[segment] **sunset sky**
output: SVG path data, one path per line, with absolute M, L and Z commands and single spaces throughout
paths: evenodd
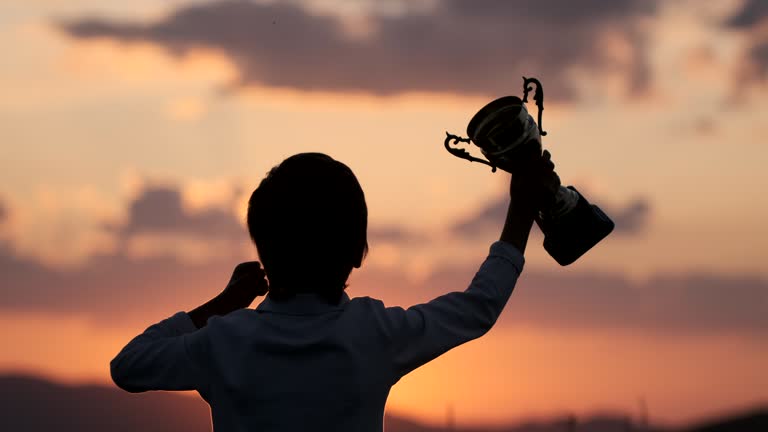
M 108 362 L 133 335 L 174 312 L 193 308 L 221 291 L 236 263 L 257 258 L 243 225 L 247 197 L 267 171 L 290 154 L 321 151 L 351 166 L 368 198 L 371 249 L 362 269 L 352 274 L 349 295 L 379 297 L 389 305 L 412 305 L 451 290 L 463 290 L 499 234 L 507 199 L 508 175 L 452 157 L 442 147 L 446 131 L 464 135 L 467 122 L 480 107 L 496 97 L 522 94 L 522 75 L 539 77 L 545 89 L 544 139 L 564 183 L 574 185 L 616 220 L 617 231 L 573 265 L 560 268 L 541 247 L 542 235 L 535 232 L 526 254 L 526 269 L 497 326 L 485 337 L 459 348 L 410 375 L 394 387 L 387 409 L 439 424 L 451 406 L 459 424 L 501 422 L 531 417 L 619 410 L 637 417 L 644 402 L 653 421 L 671 425 L 768 402 L 768 146 L 768 1 L 627 0 L 541 0 L 534 2 L 491 0 L 152 0 L 5 0 L 0 8 L 0 163 L 0 371 L 33 373 L 66 382 L 109 383 Z

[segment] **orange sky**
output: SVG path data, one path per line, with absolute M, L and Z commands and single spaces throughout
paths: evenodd
M 460 238 L 453 227 L 503 198 L 506 176 L 451 157 L 441 148 L 445 130 L 463 134 L 468 120 L 490 97 L 463 91 L 408 90 L 384 95 L 362 90 L 306 89 L 255 82 L 233 85 L 246 72 L 227 52 L 203 46 L 176 57 L 158 43 L 72 38 L 56 27 L 56 20 L 94 17 L 154 23 L 188 3 L 102 2 L 79 0 L 67 3 L 8 1 L 0 7 L 0 94 L 0 269 L 6 275 L 0 283 L 0 345 L 15 348 L 0 352 L 0 370 L 25 370 L 69 381 L 107 381 L 107 361 L 135 333 L 176 310 L 190 309 L 215 294 L 238 260 L 256 257 L 244 237 L 237 238 L 246 196 L 269 168 L 298 151 L 323 151 L 351 166 L 366 190 L 372 230 L 397 229 L 405 236 L 399 240 L 373 236 L 371 253 L 361 273 L 354 275 L 350 294 L 379 296 L 391 305 L 424 301 L 440 292 L 441 270 L 457 267 L 456 288 L 481 260 L 497 234 L 493 219 L 475 239 Z M 498 327 L 485 338 L 464 346 L 409 376 L 393 389 L 389 408 L 438 423 L 452 404 L 459 422 L 494 423 L 515 418 L 608 409 L 636 413 L 640 397 L 647 402 L 652 419 L 675 423 L 768 401 L 768 348 L 765 343 L 768 311 L 768 259 L 766 149 L 761 138 L 768 134 L 766 76 L 739 88 L 734 78 L 750 67 L 744 56 L 765 26 L 744 30 L 721 25 L 747 2 L 729 1 L 703 7 L 695 1 L 663 2 L 639 23 L 650 82 L 639 92 L 628 92 L 627 66 L 636 54 L 618 29 L 608 26 L 593 48 L 611 60 L 599 69 L 575 67 L 566 74 L 577 95 L 570 100 L 550 98 L 545 113 L 546 147 L 552 151 L 560 177 L 616 216 L 630 210 L 634 202 L 648 204 L 633 226 L 608 238 L 573 266 L 560 269 L 534 240 L 527 255 L 530 278 L 513 297 Z M 120 229 L 133 223 L 130 205 L 158 190 L 179 194 L 182 216 L 192 220 L 201 212 L 214 208 L 235 234 L 142 232 L 121 236 Z M 378 30 L 366 14 L 416 14 L 399 1 L 377 3 L 325 0 L 310 2 L 311 17 L 342 15 L 344 30 L 351 38 L 376 38 Z M 568 312 L 567 298 L 536 298 L 537 283 L 564 294 L 576 278 L 595 278 L 607 287 L 615 276 L 618 292 L 594 318 L 588 305 L 560 318 L 552 310 Z M 205 275 L 204 283 L 167 288 L 160 264 L 169 256 Z M 102 285 L 97 264 L 134 278 L 116 287 Z M 658 302 L 644 308 L 620 300 L 656 298 Z M 521 81 L 510 72 L 508 93 L 519 94 Z M 140 285 L 141 301 L 128 300 L 130 282 Z M 678 291 L 652 291 L 675 283 L 692 285 Z M 601 303 L 599 289 L 584 296 Z M 110 298 L 121 301 L 110 315 Z M 407 77 L 419 71 L 392 70 Z M 545 90 L 558 84 L 544 80 Z

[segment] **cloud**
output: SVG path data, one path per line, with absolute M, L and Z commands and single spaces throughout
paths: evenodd
M 647 226 L 649 222 L 651 213 L 651 206 L 649 202 L 646 198 L 636 198 L 623 207 L 599 205 L 603 211 L 615 222 L 614 234 L 636 234 L 642 232 Z
M 399 244 L 411 244 L 424 242 L 429 240 L 425 234 L 396 225 L 389 225 L 387 226 L 373 226 L 368 229 L 368 238 L 370 242 L 377 242 Z
M 451 233 L 461 238 L 470 239 L 478 237 L 491 230 L 498 230 L 504 223 L 509 203 L 509 197 L 505 194 L 495 200 L 490 202 L 468 217 L 455 223 L 450 229 Z M 645 198 L 636 198 L 624 206 L 606 205 L 601 202 L 597 205 L 616 223 L 612 235 L 632 235 L 641 233 L 647 226 L 650 220 L 651 210 L 651 203 Z M 593 204 L 600 199 L 585 193 L 588 200 Z
M 230 209 L 211 206 L 198 210 L 187 209 L 184 205 L 181 190 L 175 186 L 167 186 L 149 185 L 129 205 L 127 221 L 120 224 L 108 224 L 107 228 L 121 236 L 126 237 L 139 234 L 178 234 L 199 237 L 205 237 L 237 240 L 247 238 L 247 232 L 244 226 Z
M 768 32 L 764 31 L 768 22 L 768 3 L 763 0 L 747 0 L 739 11 L 723 23 L 725 27 L 738 30 L 747 34 L 749 40 L 744 62 L 744 66 L 738 75 L 739 85 L 742 89 L 745 84 L 768 79 Z
M 530 325 L 547 326 L 558 328 L 619 329 L 648 331 L 657 333 L 712 334 L 726 333 L 765 337 L 768 332 L 768 316 L 765 312 L 768 304 L 768 282 L 760 278 L 721 276 L 707 274 L 659 275 L 644 282 L 634 282 L 623 276 L 590 273 L 553 275 L 534 273 L 525 276 L 520 285 L 517 298 L 511 304 L 507 315 L 509 320 Z
M 698 273 L 683 275 L 658 275 L 645 282 L 636 282 L 622 275 L 564 271 L 549 273 L 525 271 L 499 323 L 503 326 L 529 326 L 538 328 L 602 330 L 617 329 L 662 334 L 722 334 L 763 338 L 768 336 L 768 281 L 757 277 L 739 277 Z M 122 323 L 137 323 L 169 315 L 178 310 L 188 310 L 209 299 L 222 289 L 235 265 L 246 257 L 217 258 L 202 262 L 190 263 L 169 257 L 133 257 L 118 253 L 93 258 L 82 267 L 63 270 L 52 269 L 31 259 L 19 257 L 8 247 L 0 249 L 0 311 L 44 312 L 53 315 L 83 315 L 102 327 Z M 419 303 L 448 292 L 465 289 L 482 258 L 478 256 L 476 262 L 464 265 L 438 268 L 422 281 L 412 281 L 397 269 L 366 268 L 354 274 L 349 293 L 354 296 L 372 296 L 384 299 L 388 305 L 409 305 Z
M 503 326 L 530 326 L 548 328 L 624 329 L 660 333 L 708 334 L 713 333 L 768 337 L 768 281 L 758 277 L 717 275 L 706 273 L 693 273 L 681 275 L 660 274 L 644 282 L 637 282 L 622 275 L 559 270 L 549 273 L 525 271 L 500 322 Z M 20 255 L 8 243 L 0 246 L 0 311 L 29 312 L 84 316 L 101 326 L 159 318 L 180 310 L 187 310 L 209 299 L 223 289 L 236 263 L 254 258 L 241 250 L 217 250 L 209 260 L 189 262 L 170 255 L 135 256 L 122 250 L 90 257 L 82 266 L 59 269 Z M 350 292 L 353 296 L 372 296 L 384 299 L 388 305 L 410 305 L 425 301 L 447 292 L 466 289 L 482 257 L 466 264 L 438 267 L 422 279 L 413 280 L 397 268 L 366 267 L 353 273 Z M 131 233 L 170 230 L 192 231 L 207 218 L 179 211 L 177 189 L 151 187 L 131 203 L 131 220 L 119 231 Z M 618 222 L 624 220 L 625 232 L 639 229 L 644 223 L 638 222 L 639 214 L 646 214 L 648 206 L 639 201 L 626 207 L 623 214 L 616 213 Z M 391 227 L 379 231 L 376 236 L 401 241 L 410 240 L 412 233 Z M 494 211 L 485 209 L 486 216 L 490 218 Z
M 497 199 L 488 203 L 475 213 L 468 217 L 455 223 L 450 229 L 451 233 L 460 237 L 469 239 L 481 235 L 490 229 L 497 230 L 503 225 L 509 205 L 510 199 L 505 193 Z
M 746 0 L 743 4 L 740 10 L 726 21 L 727 26 L 734 28 L 744 29 L 753 28 L 768 16 L 768 4 L 763 0 Z
M 753 44 L 749 52 L 749 56 L 752 62 L 754 69 L 754 75 L 761 80 L 768 78 L 768 40 L 767 40 Z
M 241 243 L 249 238 L 244 222 L 240 221 L 233 210 L 229 208 L 210 206 L 199 209 L 189 209 L 185 205 L 181 188 L 174 186 L 148 185 L 129 203 L 127 220 L 120 223 L 109 223 L 105 225 L 108 230 L 124 238 L 140 235 L 162 235 L 173 234 L 210 240 L 215 239 L 222 240 L 235 244 Z M 377 226 L 369 226 L 368 235 L 370 241 L 383 243 L 408 244 L 428 240 L 426 235 L 399 225 L 391 225 Z
M 124 221 L 105 224 L 107 231 L 117 237 L 117 250 L 87 258 L 79 267 L 62 269 L 52 267 L 32 258 L 19 255 L 9 242 L 0 244 L 0 308 L 16 310 L 85 315 L 101 322 L 127 319 L 133 314 L 141 312 L 154 313 L 161 316 L 169 311 L 168 306 L 179 308 L 194 306 L 184 300 L 198 298 L 194 302 L 213 296 L 223 289 L 236 263 L 254 258 L 244 253 L 244 245 L 249 244 L 247 231 L 233 210 L 224 207 L 210 206 L 192 210 L 184 205 L 181 189 L 176 186 L 148 185 L 128 205 L 127 217 Z M 143 237 L 166 241 L 169 236 L 193 239 L 207 248 L 206 259 L 192 261 L 182 258 L 185 254 L 178 244 L 150 253 L 136 253 L 134 241 Z
M 638 20 L 654 12 L 656 2 L 644 0 L 593 0 L 578 2 L 567 0 L 544 0 L 533 3 L 498 0 L 445 0 L 434 2 L 434 8 L 419 8 L 394 15 L 372 14 L 366 18 L 366 36 L 350 37 L 341 17 L 309 13 L 298 1 L 261 3 L 239 0 L 226 0 L 181 6 L 163 19 L 150 23 L 120 22 L 97 18 L 85 18 L 58 24 L 65 33 L 77 39 L 108 38 L 126 42 L 143 41 L 159 44 L 178 56 L 197 47 L 217 49 L 228 55 L 241 73 L 237 85 L 255 84 L 304 90 L 359 91 L 382 95 L 413 91 L 498 95 L 518 89 L 520 76 L 536 75 L 546 84 L 547 96 L 563 100 L 574 96 L 574 88 L 567 76 L 576 69 L 592 73 L 619 70 L 633 91 L 648 85 L 649 71 L 645 60 L 643 36 L 636 26 Z M 605 47 L 607 41 L 620 45 L 625 52 L 617 53 Z
M 3 202 L 1 200 L 0 203 L 0 224 L 4 223 L 8 218 L 8 211 Z
M 546 272 L 525 271 L 522 276 L 499 322 L 500 326 L 522 326 L 563 330 L 582 329 L 593 331 L 618 329 L 653 334 L 726 334 L 750 337 L 764 337 L 768 335 L 768 281 L 758 277 L 740 277 L 698 273 L 678 275 L 661 274 L 641 282 L 634 281 L 624 275 L 566 271 Z M 393 286 L 398 287 L 398 298 L 404 304 L 416 304 L 450 291 L 464 290 L 476 270 L 474 264 L 460 267 L 444 267 L 435 271 L 421 283 L 409 282 L 391 272 L 382 271 L 359 278 L 352 286 L 356 291 L 363 287 L 374 295 L 393 294 Z
M 10 246 L 6 245 L 0 249 L 0 271 L 3 275 L 0 285 L 0 310 L 33 311 L 55 314 L 86 316 L 102 324 L 120 321 L 130 321 L 132 315 L 147 314 L 158 316 L 168 315 L 174 311 L 196 306 L 194 302 L 205 301 L 223 289 L 235 265 L 243 259 L 222 253 L 225 257 L 199 262 L 187 262 L 175 257 L 165 256 L 135 257 L 122 252 L 92 257 L 79 268 L 55 269 L 33 259 L 18 256 Z

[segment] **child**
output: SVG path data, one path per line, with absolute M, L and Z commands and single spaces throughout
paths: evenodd
M 132 393 L 153 390 L 196 390 L 211 406 L 214 431 L 382 431 L 385 404 L 390 388 L 403 376 L 456 346 L 483 335 L 493 326 L 512 292 L 524 262 L 523 255 L 532 223 L 542 200 L 551 196 L 560 184 L 547 154 L 532 159 L 528 171 L 518 170 L 511 184 L 511 202 L 503 231 L 466 291 L 445 294 L 427 303 L 408 308 L 386 307 L 381 301 L 367 297 L 349 298 L 345 292 L 347 279 L 353 268 L 360 268 L 367 251 L 367 209 L 363 192 L 350 168 L 324 154 L 308 153 L 292 156 L 270 171 L 250 198 L 247 218 L 249 230 L 264 268 L 257 262 L 239 264 L 223 293 L 188 313 L 180 312 L 152 326 L 131 341 L 111 362 L 111 376 L 118 386 Z M 255 310 L 247 308 L 256 296 L 269 294 Z

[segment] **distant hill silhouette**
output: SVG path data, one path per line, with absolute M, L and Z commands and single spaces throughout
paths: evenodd
M 115 388 L 100 386 L 69 386 L 58 384 L 39 378 L 21 375 L 0 375 L 0 430 L 6 431 L 43 432 L 66 431 L 79 432 L 118 432 L 129 431 L 158 432 L 163 431 L 208 432 L 212 430 L 208 406 L 199 398 L 164 392 L 150 392 L 142 394 L 130 394 Z M 626 417 L 606 415 L 580 419 L 569 428 L 566 419 L 526 423 L 491 429 L 471 428 L 454 428 L 454 432 L 596 432 L 616 432 L 637 431 L 641 429 L 629 422 Z M 683 430 L 685 432 L 768 432 L 768 408 L 742 416 L 708 422 Z M 446 429 L 427 425 L 388 414 L 385 424 L 387 432 L 438 432 Z M 661 432 L 658 428 L 642 430 Z
M 722 419 L 715 419 L 704 422 L 700 424 L 684 430 L 683 432 L 751 432 L 764 431 L 768 432 L 768 407 L 764 407 L 741 415 Z
M 164 432 L 173 431 L 196 432 L 210 432 L 212 428 L 208 405 L 199 398 L 191 398 L 163 392 L 153 392 L 137 395 L 106 387 L 94 386 L 81 386 L 73 387 L 56 384 L 37 378 L 18 376 L 2 376 L 0 380 L 0 429 L 10 432 L 22 431 L 33 432 L 75 431 L 80 432 Z

